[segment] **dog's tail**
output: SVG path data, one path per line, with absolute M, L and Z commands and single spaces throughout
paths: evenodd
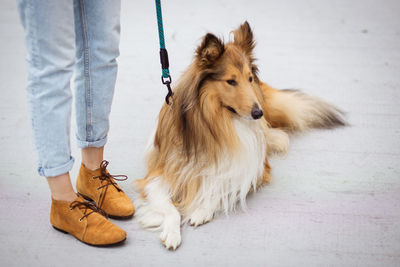
M 308 95 L 296 90 L 277 90 L 261 82 L 261 87 L 265 97 L 265 101 L 263 109 L 266 118 L 272 127 L 283 128 L 288 131 L 304 131 L 313 128 L 332 128 L 346 125 L 343 112 L 333 105 L 313 96 Z

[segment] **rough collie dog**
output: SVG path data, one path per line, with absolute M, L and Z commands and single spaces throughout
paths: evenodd
M 174 89 L 174 98 L 172 107 L 165 104 L 160 111 L 157 128 L 149 147 L 147 158 L 148 175 L 143 179 L 137 180 L 135 185 L 140 197 L 135 201 L 136 209 L 136 217 L 143 227 L 161 231 L 160 238 L 167 249 L 176 249 L 181 243 L 180 225 L 187 222 L 196 227 L 211 220 L 218 211 L 228 212 L 234 210 L 238 202 L 245 208 L 245 198 L 248 193 L 269 182 L 271 169 L 268 163 L 267 155 L 275 153 L 284 153 L 288 150 L 289 138 L 287 132 L 302 131 L 315 127 L 329 128 L 344 124 L 342 114 L 336 107 L 319 99 L 294 90 L 277 90 L 260 81 L 257 67 L 254 63 L 253 51 L 254 45 L 253 35 L 250 25 L 246 22 L 233 32 L 234 40 L 225 44 L 218 38 L 210 33 L 204 36 L 201 45 L 197 48 L 193 62 L 183 75 Z

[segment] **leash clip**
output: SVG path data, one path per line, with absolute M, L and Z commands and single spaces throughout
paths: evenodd
M 161 76 L 161 80 L 163 84 L 167 86 L 168 92 L 165 98 L 166 103 L 171 106 L 172 102 L 170 102 L 170 97 L 173 101 L 173 93 L 170 85 L 172 81 L 172 79 L 170 75 L 166 76 L 168 77 Z
M 166 76 L 168 77 L 161 76 L 162 83 L 165 85 L 172 83 L 172 79 L 170 75 Z

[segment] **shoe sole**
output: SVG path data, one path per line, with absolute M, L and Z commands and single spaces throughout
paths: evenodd
M 107 213 L 103 210 L 107 215 L 109 218 L 123 220 L 131 219 L 133 217 L 134 213 L 130 215 L 126 216 L 120 216 L 112 215 Z M 93 202 L 97 207 L 97 203 L 94 200 L 87 196 L 79 192 L 77 193 L 82 196 L 82 197 L 88 201 Z
M 127 239 L 125 238 L 122 240 L 114 243 L 106 244 L 94 244 L 88 243 L 79 239 L 74 236 L 77 240 L 87 245 L 95 247 L 112 247 L 119 246 Z M 69 234 L 69 233 L 52 225 L 54 229 L 61 232 L 65 234 Z

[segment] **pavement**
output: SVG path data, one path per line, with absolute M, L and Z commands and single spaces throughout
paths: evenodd
M 110 248 L 91 247 L 53 229 L 49 223 L 50 194 L 45 179 L 37 174 L 35 150 L 32 141 L 25 87 L 26 83 L 25 52 L 22 28 L 19 21 L 15 1 L 1 0 L 0 5 L 0 149 L 0 266 L 265 266 L 400 266 L 400 2 L 396 0 L 375 1 L 361 0 L 245 1 L 241 0 L 163 1 L 163 11 L 167 48 L 169 52 L 172 77 L 176 80 L 192 60 L 194 50 L 205 33 L 212 32 L 228 40 L 230 31 L 246 20 L 252 25 L 257 43 L 256 54 L 262 79 L 278 89 L 295 88 L 330 101 L 345 111 L 350 126 L 333 130 L 316 130 L 305 134 L 292 136 L 290 150 L 286 157 L 271 160 L 273 180 L 271 184 L 248 198 L 248 209 L 227 216 L 221 215 L 210 223 L 197 228 L 182 226 L 182 246 L 175 252 L 165 250 L 155 233 L 143 230 L 135 220 L 113 221 L 127 231 L 129 237 L 123 246 Z M 155 10 L 153 1 L 123 1 L 122 6 L 119 72 L 111 117 L 111 128 L 105 156 L 110 162 L 110 173 L 126 173 L 131 179 L 120 184 L 130 197 L 135 198 L 131 182 L 145 175 L 144 150 L 149 135 L 155 123 L 166 92 L 161 83 Z M 72 138 L 73 155 L 77 161 L 71 173 L 74 184 L 81 156 Z

